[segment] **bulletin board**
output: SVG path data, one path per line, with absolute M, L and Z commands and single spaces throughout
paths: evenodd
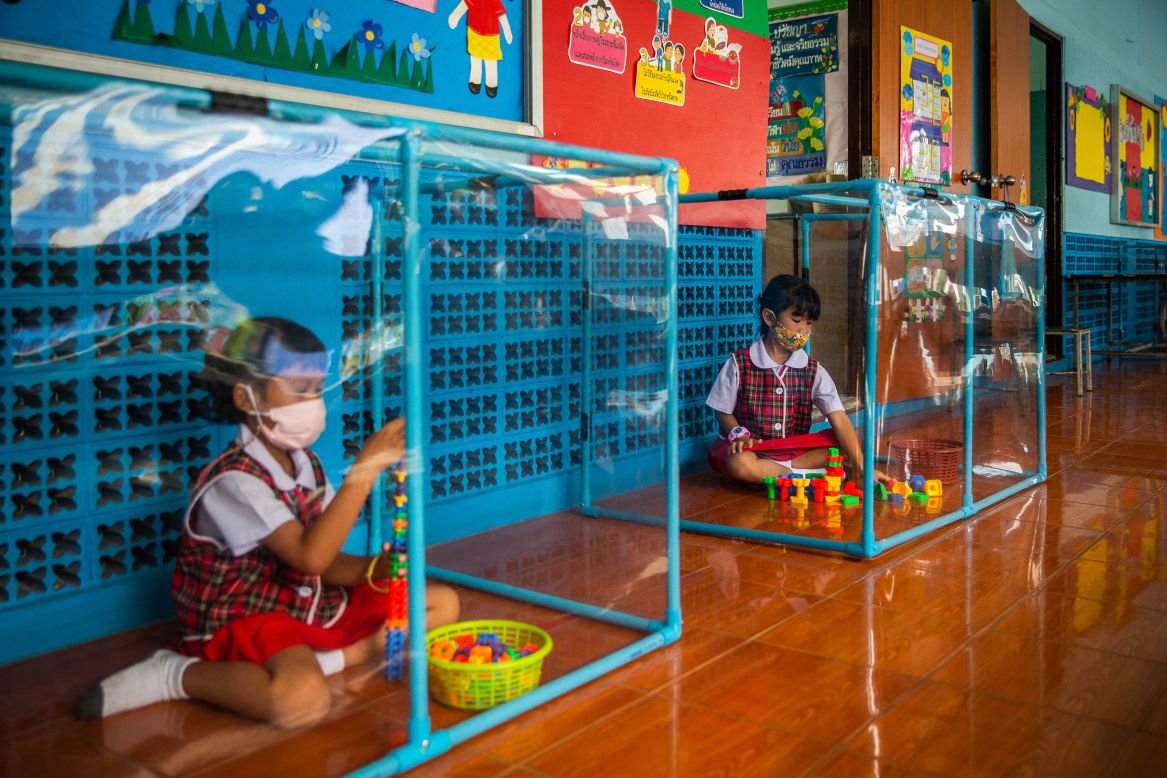
M 834 164 L 847 161 L 848 69 L 847 55 L 848 17 L 847 0 L 816 0 L 812 2 L 772 9 L 768 12 L 771 53 L 771 75 L 766 148 L 768 184 L 798 183 L 809 174 L 835 172 Z
M 1112 155 L 1117 167 L 1111 192 L 1111 223 L 1155 227 L 1160 221 L 1160 206 L 1158 202 L 1159 132 L 1161 121 L 1158 109 L 1149 101 L 1138 97 L 1119 85 L 1111 86 L 1111 133 Z
M 1167 207 L 1164 203 L 1164 195 L 1167 190 L 1167 186 L 1164 182 L 1164 177 L 1167 172 L 1167 158 L 1163 146 L 1164 133 L 1167 129 L 1167 100 L 1156 95 L 1155 104 L 1159 112 L 1160 126 L 1159 162 L 1157 179 L 1158 183 L 1159 222 L 1154 231 L 1155 238 L 1159 240 L 1167 240 L 1167 233 L 1165 229 L 1167 225 Z
M 1098 192 L 1110 193 L 1113 168 L 1112 160 L 1110 103 L 1101 91 L 1086 85 L 1077 86 L 1067 82 L 1066 87 L 1065 153 L 1066 163 L 1066 185 Z
M 542 0 L 544 109 L 543 113 L 546 139 L 677 160 L 682 169 L 681 187 L 696 192 L 759 186 L 764 184 L 766 113 L 769 79 L 769 51 L 764 3 L 745 2 L 741 19 L 694 0 L 605 0 L 601 11 L 596 0 Z M 762 200 L 683 205 L 679 214 L 682 223 L 741 228 L 764 229 L 765 213 Z M 614 38 L 614 18 L 618 20 L 620 42 Z M 580 31 L 585 16 L 593 32 Z M 597 17 L 603 17 L 604 33 L 598 31 Z M 671 58 L 665 54 L 665 44 L 671 44 Z M 709 4 L 729 8 L 733 3 Z
M 462 0 L 347 0 L 331 3 L 320 0 L 107 0 L 86 3 L 28 2 L 0 5 L 0 39 L 163 67 L 134 71 L 144 78 L 173 83 L 173 69 L 310 90 L 321 97 L 296 96 L 306 102 L 328 102 L 323 98 L 340 95 L 395 104 L 379 110 L 388 113 L 407 114 L 394 105 L 461 113 L 466 123 L 510 129 L 477 118 L 529 124 L 536 119 L 528 108 L 531 61 L 527 27 L 531 0 L 479 0 L 471 12 L 455 14 Z M 478 25 L 488 50 L 475 61 L 478 77 L 473 76 L 468 24 Z

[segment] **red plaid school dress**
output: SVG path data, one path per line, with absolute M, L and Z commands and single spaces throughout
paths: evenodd
M 760 368 L 750 359 L 750 347 L 745 347 L 732 353 L 738 372 L 738 394 L 733 414 L 739 425 L 750 431 L 751 437 L 766 441 L 804 436 L 809 432 L 814 405 L 812 392 L 820 363 L 808 357 L 806 366 L 799 368 L 783 365 L 776 368 Z M 791 441 L 791 448 L 756 452 L 758 456 L 778 460 L 791 459 L 803 451 L 820 446 L 839 445 L 832 430 L 823 434 Z M 711 442 L 706 461 L 717 472 L 727 475 L 726 462 L 730 443 L 722 437 Z
M 813 385 L 820 364 L 811 357 L 804 368 L 779 367 L 780 380 L 774 369 L 757 367 L 750 358 L 748 347 L 735 351 L 733 355 L 738 370 L 739 382 L 738 401 L 733 413 L 740 425 L 748 429 L 753 437 L 767 440 L 804 434 L 809 431 L 813 407 Z
M 323 489 L 298 486 L 284 492 L 277 488 L 270 472 L 235 443 L 225 453 L 201 472 L 185 520 L 172 582 L 172 592 L 183 639 L 179 650 L 206 659 L 264 662 L 279 651 L 297 644 L 324 650 L 345 647 L 372 633 L 384 623 L 387 602 L 365 585 L 350 593 L 342 587 L 324 585 L 320 577 L 303 574 L 282 561 L 262 544 L 237 557 L 229 547 L 197 534 L 191 527 L 191 519 L 199 500 L 211 483 L 228 472 L 237 471 L 261 479 L 306 529 L 323 511 Z M 306 450 L 318 486 L 326 482 L 319 458 Z

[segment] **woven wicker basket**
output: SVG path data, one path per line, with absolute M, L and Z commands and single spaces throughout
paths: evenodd
M 889 468 L 893 476 L 905 481 L 915 475 L 921 475 L 928 479 L 935 479 L 947 484 L 957 482 L 959 475 L 959 469 L 963 452 L 963 446 L 959 441 L 939 439 L 906 439 L 891 442 L 890 447 Z

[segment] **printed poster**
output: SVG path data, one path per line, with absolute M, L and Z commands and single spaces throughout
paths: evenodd
M 767 140 L 767 176 L 803 175 L 823 171 L 826 163 L 825 142 L 824 75 L 819 75 L 786 78 L 771 83 L 771 88 Z
M 1065 147 L 1066 167 L 1066 185 L 1098 192 L 1110 192 L 1112 178 L 1110 103 L 1100 91 L 1088 86 L 1077 86 L 1066 83 Z
M 1167 154 L 1164 150 L 1163 143 L 1164 133 L 1167 129 L 1167 102 L 1164 98 L 1156 97 L 1155 102 L 1159 110 L 1160 124 L 1159 169 L 1157 178 L 1159 186 L 1159 222 L 1154 232 L 1156 239 L 1167 240 L 1167 232 L 1164 231 L 1167 226 L 1167 205 L 1165 205 L 1164 192 L 1167 187 L 1164 182 L 1167 174 Z
M 838 16 L 834 13 L 785 21 L 775 21 L 770 24 L 771 56 L 771 80 L 799 75 L 822 74 L 837 71 L 839 66 L 838 41 Z
M 569 40 L 568 58 L 572 63 L 620 74 L 625 73 L 628 43 L 623 31 L 623 23 L 609 0 L 595 0 L 574 8 Z
M 951 182 L 952 115 L 953 95 L 952 61 L 953 55 L 951 43 L 901 26 L 900 151 L 900 181 L 948 186 Z
M 1154 227 L 1159 221 L 1158 183 L 1160 112 L 1149 102 L 1136 97 L 1115 84 L 1112 88 L 1112 107 L 1115 111 L 1115 117 L 1112 121 L 1112 135 L 1118 167 L 1111 203 L 1111 222 L 1116 223 Z
M 651 53 L 644 47 L 640 48 L 636 71 L 635 94 L 637 98 L 660 102 L 676 106 L 683 106 L 685 101 L 685 87 L 684 60 L 686 52 L 683 44 L 674 42 L 658 34 L 653 36 Z
M 738 18 L 743 18 L 744 14 L 744 0 L 700 0 L 700 5 L 710 10 L 718 12 Z
M 713 18 L 707 18 L 705 24 L 705 36 L 694 54 L 692 70 L 692 75 L 698 79 L 736 90 L 740 84 L 741 54 L 741 44 L 728 42 L 728 29 Z
M 945 253 L 955 256 L 955 236 L 941 233 L 922 234 L 914 244 L 904 246 L 905 260 L 905 295 L 908 299 L 908 320 L 913 323 L 937 322 L 943 321 L 946 308 L 944 292 L 948 279 L 947 272 L 942 265 Z

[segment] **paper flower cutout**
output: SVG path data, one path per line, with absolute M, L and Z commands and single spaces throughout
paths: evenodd
M 384 48 L 384 43 L 382 38 L 383 26 L 370 20 L 366 20 L 362 24 L 361 32 L 359 34 L 359 41 L 364 44 L 367 52 L 371 52 Z
M 323 39 L 324 34 L 331 31 L 331 26 L 329 22 L 330 16 L 328 12 L 314 9 L 305 24 L 307 28 L 314 36 L 318 41 Z
M 413 33 L 409 46 L 409 50 L 413 57 L 415 62 L 419 62 L 423 59 L 429 57 L 431 52 L 427 47 L 427 42 L 425 38 L 420 38 L 417 33 Z
M 276 24 L 279 20 L 279 12 L 269 3 L 262 0 L 248 0 L 249 6 L 247 12 L 250 19 L 255 23 L 258 28 L 263 29 L 269 24 Z

